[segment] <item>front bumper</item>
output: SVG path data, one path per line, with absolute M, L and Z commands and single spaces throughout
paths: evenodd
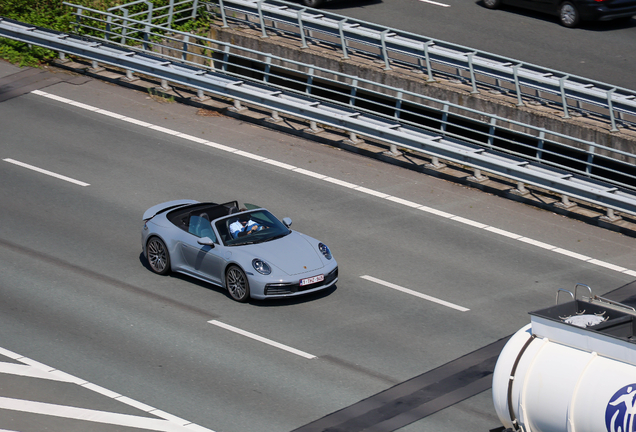
M 581 19 L 588 21 L 608 21 L 623 18 L 627 18 L 636 15 L 636 3 L 631 3 L 631 2 L 624 5 L 617 5 L 613 7 L 608 7 L 602 4 L 598 5 L 590 5 L 586 7 L 581 7 L 580 9 Z
M 338 280 L 338 268 L 337 264 L 332 268 L 328 269 L 328 273 L 325 274 L 324 280 L 318 283 L 306 286 L 300 286 L 299 281 L 277 282 L 269 282 L 256 289 L 251 289 L 251 297 L 257 299 L 269 299 L 293 297 L 319 291 L 333 286 Z

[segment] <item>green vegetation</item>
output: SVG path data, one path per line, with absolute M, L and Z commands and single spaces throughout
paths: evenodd
M 52 29 L 64 31 L 68 28 L 71 17 L 62 4 L 62 0 L 1 0 L 0 5 L 0 16 Z M 22 66 L 36 66 L 56 56 L 55 52 L 37 47 L 28 48 L 27 44 L 7 39 L 0 38 L 0 57 Z
M 72 33 L 74 17 L 72 8 L 63 5 L 63 0 L 0 0 L 0 16 L 30 24 L 58 31 Z M 0 38 L 0 57 L 20 66 L 39 66 L 57 57 L 57 53 L 52 51 L 8 39 Z M 132 0 L 68 0 L 68 2 L 105 12 L 109 8 L 132 2 Z M 189 31 L 205 25 L 205 20 L 192 21 L 173 28 L 185 31 Z M 142 3 L 130 8 L 130 14 L 145 11 L 146 5 Z M 169 0 L 153 0 L 155 8 L 169 4 Z

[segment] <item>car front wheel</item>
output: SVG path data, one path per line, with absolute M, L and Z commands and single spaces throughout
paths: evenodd
M 152 237 L 147 244 L 146 255 L 151 268 L 156 274 L 164 275 L 170 272 L 170 257 L 165 243 L 157 237 Z
M 574 4 L 568 1 L 566 1 L 561 4 L 559 11 L 559 19 L 561 24 L 566 27 L 571 28 L 578 26 L 580 22 L 580 16 L 578 11 Z
M 501 0 L 483 0 L 484 6 L 490 9 L 495 9 L 499 8 L 501 4 Z
M 235 300 L 242 303 L 247 302 L 250 296 L 249 284 L 245 274 L 238 266 L 232 266 L 227 270 L 225 280 L 227 289 L 231 297 Z

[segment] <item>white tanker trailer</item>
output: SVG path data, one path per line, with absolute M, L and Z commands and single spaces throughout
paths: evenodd
M 512 336 L 500 354 L 494 371 L 492 389 L 495 410 L 504 427 L 512 431 L 537 432 L 636 432 L 636 313 L 633 308 L 593 295 L 589 286 L 578 284 L 574 291 L 558 290 L 556 306 L 531 312 L 531 322 Z M 559 303 L 559 292 L 569 293 L 573 301 Z M 589 290 L 589 297 L 577 298 L 577 289 L 583 287 Z

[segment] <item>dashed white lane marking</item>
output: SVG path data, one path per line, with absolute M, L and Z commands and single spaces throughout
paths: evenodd
M 230 325 L 221 322 L 216 320 L 212 320 L 207 322 L 214 325 L 236 333 L 261 342 L 278 348 L 300 356 L 305 358 L 310 359 L 316 358 L 316 356 L 274 341 L 246 331 Z
M 408 294 L 445 306 L 459 311 L 464 312 L 469 311 L 469 309 L 434 297 L 403 287 L 397 285 L 386 281 L 381 280 L 371 276 L 363 275 L 361 278 Z
M 438 6 L 445 7 L 450 7 L 451 5 L 446 4 L 429 0 L 420 0 L 418 1 L 422 2 Z
M 370 189 L 298 167 L 269 159 L 231 147 L 178 132 L 175 136 L 191 141 L 263 162 L 294 172 L 325 181 L 384 199 L 448 219 L 502 236 L 570 257 L 584 262 L 631 276 L 636 277 L 636 271 L 602 261 L 568 250 L 532 239 L 476 221 L 426 206 L 418 203 Z M 59 101 L 88 109 L 94 112 L 99 113 L 144 127 L 151 128 L 159 131 L 163 128 L 138 120 L 129 117 L 119 116 L 114 113 L 98 109 L 88 105 L 80 104 L 74 104 L 74 101 L 47 93 L 40 90 L 35 90 L 31 93 Z M 167 133 L 172 134 L 172 130 L 166 129 Z
M 141 410 L 158 418 L 143 417 L 83 408 L 4 397 L 0 397 L 0 409 L 24 412 L 70 419 L 137 428 L 154 431 L 177 432 L 215 432 L 211 430 L 134 400 L 61 371 L 8 350 L 0 347 L 0 355 L 18 361 L 23 364 L 0 362 L 0 373 L 4 373 L 28 377 L 65 382 L 78 385 L 82 387 Z
M 87 183 L 65 176 L 49 171 L 21 162 L 8 158 L 2 160 L 6 162 L 44 174 L 72 183 L 76 184 L 80 186 L 89 186 L 89 183 Z

